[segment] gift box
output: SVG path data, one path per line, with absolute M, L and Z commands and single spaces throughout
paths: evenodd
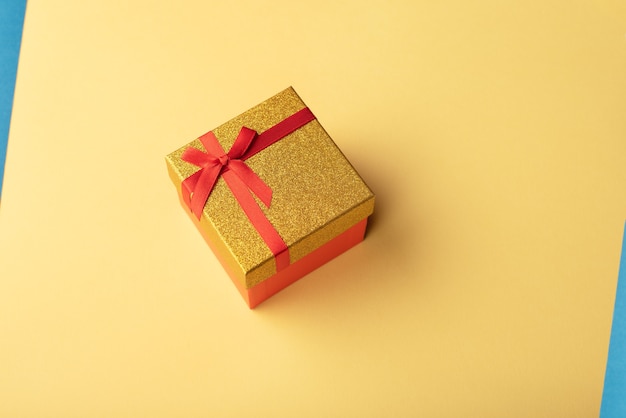
M 166 157 L 169 174 L 178 192 L 180 202 L 220 261 L 251 309 L 300 278 L 363 240 L 368 217 L 374 209 L 374 195 L 301 99 L 291 87 L 278 94 L 180 148 Z

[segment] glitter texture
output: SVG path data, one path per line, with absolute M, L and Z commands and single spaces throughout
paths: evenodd
M 291 262 L 295 262 L 373 213 L 374 195 L 344 156 L 317 120 L 314 120 L 245 161 L 274 191 L 270 209 L 261 204 L 264 213 L 289 247 Z M 204 208 L 200 225 L 213 243 L 221 258 L 248 289 L 276 273 L 273 255 L 242 210 L 224 180 L 219 178 Z M 213 130 L 216 137 L 226 151 L 231 147 L 241 127 L 245 126 L 261 133 L 306 106 L 292 88 L 289 88 Z M 169 173 L 180 194 L 182 182 L 199 168 L 180 159 L 182 153 L 189 146 L 205 150 L 197 139 L 165 157 Z

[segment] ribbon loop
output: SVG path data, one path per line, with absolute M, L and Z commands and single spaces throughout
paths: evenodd
M 257 136 L 257 132 L 245 126 L 241 128 L 239 133 L 233 145 L 229 151 L 228 154 L 231 159 L 237 159 L 241 158 L 248 149 Z

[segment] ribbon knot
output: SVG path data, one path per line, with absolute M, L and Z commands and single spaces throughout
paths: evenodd
M 225 154 L 219 157 L 218 156 L 218 160 L 222 167 L 226 167 L 227 166 L 230 159 L 229 159 L 228 155 Z
M 269 209 L 272 198 L 272 190 L 244 161 L 316 118 L 308 108 L 304 108 L 260 134 L 250 128 L 242 127 L 230 150 L 226 153 L 213 133 L 209 132 L 199 138 L 206 152 L 190 146 L 183 152 L 181 159 L 201 168 L 182 182 L 182 193 L 184 201 L 196 217 L 200 219 L 206 203 L 219 177 L 223 178 L 250 221 L 275 257 L 277 271 L 282 270 L 290 264 L 288 247 L 263 212 L 254 197 L 255 196 Z

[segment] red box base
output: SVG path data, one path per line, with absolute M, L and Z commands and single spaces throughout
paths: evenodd
M 349 249 L 363 240 L 367 223 L 367 217 L 346 231 L 291 265 L 250 289 L 246 289 L 239 281 L 233 280 L 238 289 L 248 304 L 250 308 L 253 308 L 262 302 L 307 274 Z
M 222 265 L 246 302 L 251 309 L 309 273 L 356 245 L 364 239 L 367 223 L 367 218 L 362 220 L 330 241 L 289 266 L 260 283 L 248 289 L 239 281 L 216 251 L 212 242 L 200 227 L 200 223 L 181 200 L 181 204 L 196 226 L 199 231 Z

